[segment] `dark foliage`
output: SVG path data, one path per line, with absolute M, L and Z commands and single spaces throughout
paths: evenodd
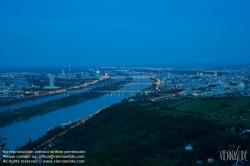
M 97 115 L 93 117 L 83 125 L 70 131 L 60 142 L 56 144 L 56 149 L 65 150 L 65 149 L 78 150 L 87 150 L 86 165 L 124 165 L 124 161 L 128 165 L 136 165 L 140 166 L 156 164 L 154 165 L 195 165 L 195 160 L 200 160 L 207 161 L 208 157 L 214 157 L 217 162 L 223 163 L 220 159 L 219 150 L 227 150 L 229 145 L 235 145 L 244 148 L 250 148 L 249 135 L 243 136 L 228 130 L 229 126 L 216 123 L 200 117 L 194 117 L 189 115 L 177 116 L 163 116 L 160 112 L 151 110 L 140 106 L 143 102 L 140 101 L 136 102 L 125 102 L 114 105 L 102 111 Z M 195 150 L 189 152 L 184 150 L 185 145 L 192 144 Z M 241 124 L 238 124 L 239 127 L 245 127 Z

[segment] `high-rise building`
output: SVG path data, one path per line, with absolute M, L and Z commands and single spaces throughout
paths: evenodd
M 71 73 L 70 66 L 70 62 L 69 64 L 69 68 L 68 71 L 70 75 Z
M 212 83 L 212 76 L 210 76 L 208 77 L 209 83 Z
M 76 79 L 76 73 L 71 73 L 70 75 L 70 79 Z
M 50 86 L 53 87 L 54 87 L 54 75 L 50 74 L 49 77 Z
M 220 80 L 219 81 L 219 85 L 221 88 L 225 88 L 225 83 Z
M 89 78 L 89 73 L 87 72 L 81 72 L 80 75 L 81 73 L 81 77 L 82 79 Z
M 97 67 L 96 74 L 95 76 L 98 78 L 101 78 L 102 76 L 102 75 L 98 69 Z
M 245 90 L 245 86 L 243 82 L 240 82 L 238 85 L 238 90 L 243 91 Z
M 55 87 L 54 84 L 54 75 L 50 74 L 47 74 L 47 78 L 49 78 L 49 86 L 44 86 L 45 89 L 55 89 L 60 87 Z
M 66 75 L 64 70 L 62 70 L 62 73 L 58 76 L 61 78 L 66 78 Z

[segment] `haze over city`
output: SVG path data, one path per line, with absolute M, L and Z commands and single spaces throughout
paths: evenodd
M 250 18 L 250 2 L 246 0 L 240 1 L 228 0 L 230 1 L 204 1 L 194 0 L 185 2 L 181 1 L 167 1 L 163 0 L 155 1 L 134 1 L 130 0 L 126 1 L 74 1 L 74 3 L 67 1 L 46 1 L 2 1 L 0 7 L 0 47 L 2 60 L 0 62 L 0 66 L 67 66 L 69 62 L 73 66 L 106 65 L 150 65 L 179 63 L 183 64 L 188 63 L 245 63 L 250 62 L 250 31 L 248 18 Z
M 100 0 L 87 1 L 83 0 L 68 1 L 64 0 L 50 0 L 30 1 L 11 0 L 0 2 L 0 165 L 36 164 L 101 166 L 105 165 L 116 166 L 178 166 L 182 165 L 219 166 L 227 165 L 238 166 L 249 166 L 250 135 L 250 1 L 214 0 L 169 1 L 163 0 L 126 0 L 122 1 Z

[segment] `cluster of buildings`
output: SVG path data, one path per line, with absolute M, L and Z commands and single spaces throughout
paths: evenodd
M 102 77 L 102 74 L 98 69 L 94 70 L 94 69 L 89 72 L 83 72 L 71 73 L 70 69 L 66 73 L 64 69 L 62 72 L 58 74 L 48 74 L 40 73 L 26 72 L 22 72 L 0 73 L 0 102 L 5 102 L 18 99 L 32 96 L 36 96 L 43 95 L 49 93 L 48 90 L 53 90 L 61 88 L 56 86 L 55 85 L 55 79 L 63 79 L 67 80 L 68 79 L 72 80 L 77 79 L 75 80 L 82 79 L 91 79 L 96 78 L 98 79 Z M 49 84 L 48 84 L 44 86 L 37 86 L 36 83 L 30 83 L 26 80 L 31 78 L 39 80 L 44 78 L 49 79 Z M 28 92 L 25 90 L 30 90 L 33 92 Z
M 91 72 L 83 72 L 71 73 L 70 69 L 68 72 L 65 72 L 65 70 L 61 70 L 63 71 L 59 74 L 57 75 L 54 75 L 54 78 L 58 78 L 73 79 L 82 79 L 97 78 L 101 78 L 102 76 L 101 72 L 98 69 L 94 71 L 90 73 Z M 49 78 L 48 74 L 47 77 Z
M 0 102 L 3 102 L 7 100 L 21 98 L 25 97 L 25 92 L 23 91 L 24 87 L 25 89 L 38 88 L 37 86 L 33 85 L 28 83 L 24 77 L 24 76 L 29 77 L 29 76 L 38 75 L 38 73 L 19 72 L 15 72 L 13 73 L 1 73 L 0 76 Z
M 95 78 L 100 79 L 102 76 L 101 72 L 97 69 L 97 70 L 90 74 L 89 72 L 85 72 L 71 73 L 70 68 L 69 70 L 66 74 L 65 70 L 61 70 L 63 71 L 61 73 L 57 75 L 48 74 L 44 77 L 49 78 L 49 84 L 48 86 L 44 86 L 44 89 L 57 89 L 61 87 L 58 87 L 54 86 L 54 80 L 55 78 L 64 79 L 91 79 Z
M 177 89 L 182 91 L 182 95 L 203 96 L 229 95 L 250 95 L 250 80 L 249 73 L 239 72 L 235 73 L 230 71 L 217 73 L 217 71 L 204 72 L 202 71 L 197 71 L 196 74 L 185 74 L 176 72 L 167 72 L 156 75 L 160 79 L 158 88 L 163 89 Z
M 24 97 L 24 94 L 22 92 L 22 88 L 25 87 L 21 84 L 11 83 L 9 83 L 5 81 L 0 80 L 0 95 L 1 99 L 3 97 L 15 97 L 17 98 Z
M 233 95 L 250 95 L 250 67 L 247 68 L 243 67 L 232 67 L 231 69 L 219 68 L 221 69 L 199 68 L 173 68 L 151 67 L 134 67 L 126 68 L 122 67 L 118 68 L 125 72 L 130 71 L 136 72 L 140 74 L 146 74 L 157 78 L 157 88 L 167 90 L 178 90 L 179 94 L 186 96 L 215 96 L 222 95 L 226 96 Z M 41 89 L 31 95 L 47 94 L 47 90 L 51 90 L 61 88 L 55 86 L 55 79 L 61 79 L 61 82 L 69 80 L 73 81 L 81 79 L 91 79 L 95 78 L 99 79 L 105 76 L 97 69 L 89 69 L 82 72 L 71 72 L 70 67 L 68 71 L 62 70 L 62 72 L 58 74 L 46 74 L 42 73 L 22 72 L 0 73 L 0 100 L 2 101 L 7 99 L 8 100 L 12 98 L 21 98 L 29 95 L 23 89 Z M 29 83 L 25 80 L 29 77 L 35 80 L 39 80 L 43 82 L 42 78 L 49 79 L 49 83 L 46 83 L 46 85 L 37 86 L 36 83 L 32 84 Z M 106 71 L 110 71 L 110 67 L 106 67 Z M 41 90 L 44 89 L 44 92 Z
M 62 73 L 56 76 L 56 78 L 60 78 L 73 79 L 85 79 L 90 78 L 90 76 L 88 72 L 84 72 L 74 73 L 69 73 L 71 72 L 66 73 L 65 70 L 62 70 Z

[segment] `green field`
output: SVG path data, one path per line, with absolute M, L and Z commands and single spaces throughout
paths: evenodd
M 157 103 L 158 103 L 160 107 L 158 111 L 159 111 L 166 115 L 168 114 L 171 115 L 176 115 L 191 114 L 197 116 L 203 116 L 212 119 L 218 120 L 222 123 L 230 123 L 235 124 L 239 122 L 249 125 L 250 125 L 250 97 L 246 96 L 241 96 L 237 97 L 233 97 L 213 98 L 203 98 L 189 99 L 171 100 L 167 100 L 156 102 Z M 143 104 L 142 107 L 148 107 L 150 102 L 148 104 L 146 103 Z

